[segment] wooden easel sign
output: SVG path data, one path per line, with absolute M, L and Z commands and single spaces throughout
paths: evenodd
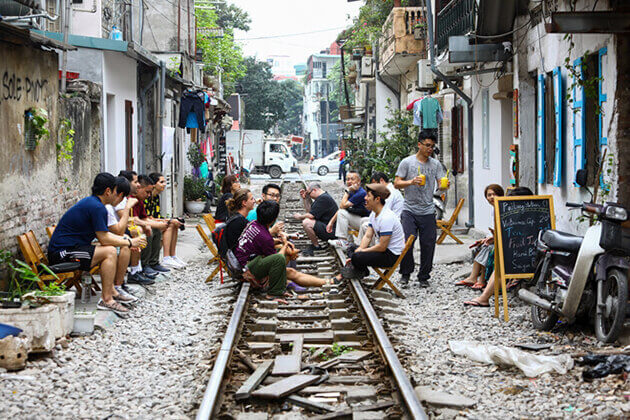
M 503 298 L 504 321 L 509 321 L 508 312 L 506 286 L 506 278 L 515 279 L 528 279 L 533 277 L 535 271 L 536 255 L 536 241 L 541 230 L 555 229 L 555 217 L 552 195 L 542 195 L 540 196 L 516 196 L 496 197 L 494 201 L 495 213 L 495 281 L 494 285 L 495 307 L 495 317 L 499 318 L 499 287 L 501 287 Z

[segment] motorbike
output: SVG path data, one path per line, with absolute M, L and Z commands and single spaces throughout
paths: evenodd
M 628 210 L 619 204 L 609 202 L 605 204 L 583 203 L 566 203 L 567 207 L 579 209 L 587 216 L 596 216 L 598 222 L 590 226 L 583 237 L 555 230 L 540 231 L 537 242 L 537 262 L 534 276 L 530 284 L 530 289 L 522 288 L 517 295 L 531 306 L 531 319 L 535 328 L 541 330 L 551 330 L 561 316 L 571 322 L 584 317 L 594 320 L 595 333 L 598 340 L 605 343 L 611 343 L 617 339 L 626 318 L 628 309 L 628 269 L 630 265 L 627 259 L 630 254 L 630 236 L 621 225 L 628 220 Z M 580 170 L 577 176 L 577 183 L 582 186 L 586 186 L 586 174 Z

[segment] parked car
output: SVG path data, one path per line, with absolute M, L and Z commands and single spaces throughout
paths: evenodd
M 311 163 L 310 170 L 312 173 L 316 173 L 321 176 L 325 176 L 330 172 L 337 173 L 339 170 L 339 164 L 340 150 L 322 158 L 316 159 Z

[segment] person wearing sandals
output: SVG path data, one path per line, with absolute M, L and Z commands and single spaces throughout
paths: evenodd
M 472 268 L 471 273 L 467 278 L 455 283 L 456 286 L 467 286 L 479 291 L 485 287 L 486 269 L 490 256 L 493 255 L 494 245 L 494 236 L 491 235 L 483 239 L 476 241 L 469 248 L 476 248 L 475 252 L 475 256 Z M 485 187 L 484 195 L 489 204 L 493 207 L 495 197 L 500 197 L 504 196 L 504 190 L 499 184 L 491 184 Z M 494 215 L 494 207 L 492 208 Z
M 480 296 L 471 300 L 463 302 L 465 306 L 480 307 L 489 307 L 489 301 L 490 297 L 494 294 L 494 271 L 489 278 L 488 282 Z M 533 192 L 529 188 L 525 187 L 517 187 L 507 191 L 507 196 L 524 196 L 533 195 Z M 517 285 L 518 284 L 518 280 L 512 281 L 507 285 L 509 289 Z

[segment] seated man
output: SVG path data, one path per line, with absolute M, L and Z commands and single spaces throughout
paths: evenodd
M 390 195 L 388 188 L 382 184 L 373 183 L 367 185 L 366 206 L 370 211 L 369 223 L 366 233 L 362 239 L 359 247 L 351 253 L 351 263 L 342 268 L 341 273 L 342 278 L 363 278 L 369 274 L 368 266 L 390 268 L 396 261 L 404 249 L 405 243 L 405 236 L 399 219 L 393 211 L 385 207 L 386 200 Z M 377 240 L 376 245 L 370 246 L 373 235 Z
M 281 190 L 278 185 L 273 183 L 269 183 L 264 186 L 262 190 L 262 198 L 261 202 L 269 200 L 274 201 L 279 203 L 281 196 Z M 249 212 L 247 216 L 247 220 L 250 221 L 256 220 L 257 215 L 255 208 Z
M 166 189 L 166 178 L 160 173 L 155 172 L 148 175 L 153 182 L 154 187 L 150 196 L 144 202 L 147 213 L 152 220 L 166 220 L 167 227 L 162 236 L 163 252 L 163 257 L 162 264 L 167 267 L 178 269 L 186 267 L 186 263 L 175 255 L 179 229 L 183 224 L 177 219 L 163 219 L 160 208 L 160 194 Z
M 139 200 L 133 208 L 134 221 L 137 225 L 142 227 L 147 237 L 147 246 L 141 250 L 141 260 L 144 274 L 150 276 L 156 274 L 169 272 L 171 270 L 161 265 L 159 257 L 162 246 L 162 233 L 167 229 L 168 225 L 166 221 L 152 218 L 148 214 L 143 201 L 151 195 L 154 185 L 151 179 L 145 175 L 138 175 L 138 181 L 141 186 L 137 189 L 135 198 Z
M 116 197 L 113 203 L 105 205 L 107 212 L 107 223 L 108 229 L 111 233 L 122 236 L 127 235 L 128 237 L 127 225 L 129 217 L 129 211 L 135 204 L 137 200 L 133 198 L 127 199 L 130 189 L 129 181 L 124 177 L 120 176 L 116 178 L 116 184 L 115 189 Z M 139 300 L 125 289 L 124 278 L 128 267 L 132 250 L 127 247 L 118 248 L 118 259 L 114 287 L 118 294 L 132 302 Z M 126 200 L 126 205 L 125 210 L 120 218 L 114 208 L 124 200 Z
M 323 240 L 334 239 L 335 235 L 326 231 L 326 227 L 339 208 L 335 201 L 328 193 L 321 189 L 320 184 L 314 183 L 309 185 L 306 190 L 300 190 L 300 195 L 302 198 L 306 213 L 296 213 L 292 216 L 297 220 L 301 220 L 305 231 L 312 244 L 302 254 L 306 256 L 313 256 L 315 250 L 323 250 L 324 248 L 319 246 L 318 241 L 319 239 Z M 314 200 L 311 205 L 311 199 Z
M 100 275 L 102 283 L 102 296 L 97 305 L 98 309 L 111 310 L 119 314 L 124 314 L 129 311 L 117 301 L 126 301 L 113 287 L 115 281 L 121 283 L 122 279 L 115 278 L 124 276 L 124 272 L 117 271 L 118 258 L 116 247 L 139 247 L 147 242 L 142 238 L 132 238 L 116 235 L 108 231 L 107 224 L 107 211 L 104 205 L 114 203 L 117 197 L 115 190 L 116 186 L 116 178 L 108 173 L 100 173 L 95 177 L 92 188 L 92 195 L 81 200 L 67 211 L 60 220 L 50 240 L 48 251 L 48 258 L 51 265 L 66 262 L 76 261 L 80 262 L 80 269 L 87 272 L 93 267 L 100 264 Z M 93 246 L 92 242 L 96 238 L 100 242 Z
M 122 232 L 129 232 L 128 228 L 129 222 L 133 219 L 133 208 L 138 201 L 135 197 L 140 186 L 137 173 L 133 171 L 122 170 L 118 175 L 128 179 L 130 186 L 130 197 L 125 197 L 114 209 L 119 221 L 123 218 L 125 213 L 127 213 L 125 228 Z M 157 274 L 148 275 L 142 271 L 140 259 L 141 252 L 140 248 L 132 248 L 129 265 L 129 274 L 127 278 L 127 282 L 133 284 L 139 284 L 145 286 L 155 284 L 154 280 Z M 128 200 L 133 200 L 134 205 L 128 208 L 127 206 Z
M 359 173 L 352 171 L 347 174 L 346 181 L 347 188 L 340 203 L 340 208 L 328 223 L 326 230 L 328 233 L 332 233 L 336 221 L 335 236 L 339 239 L 329 240 L 330 245 L 347 249 L 349 245 L 348 239 L 348 229 L 351 228 L 356 230 L 360 229 L 361 221 L 363 217 L 367 217 L 370 213 L 365 206 L 365 200 L 366 192 L 361 186 L 361 179 Z
M 385 207 L 393 211 L 399 219 L 403 209 L 404 199 L 400 191 L 394 187 L 394 185 L 389 181 L 389 177 L 383 172 L 374 172 L 371 177 L 371 183 L 378 183 L 386 186 L 390 192 L 390 196 L 386 199 Z M 366 217 L 362 219 L 358 235 L 359 241 L 363 238 L 367 229 L 369 222 L 369 218 Z M 374 244 L 374 239 L 372 245 Z

